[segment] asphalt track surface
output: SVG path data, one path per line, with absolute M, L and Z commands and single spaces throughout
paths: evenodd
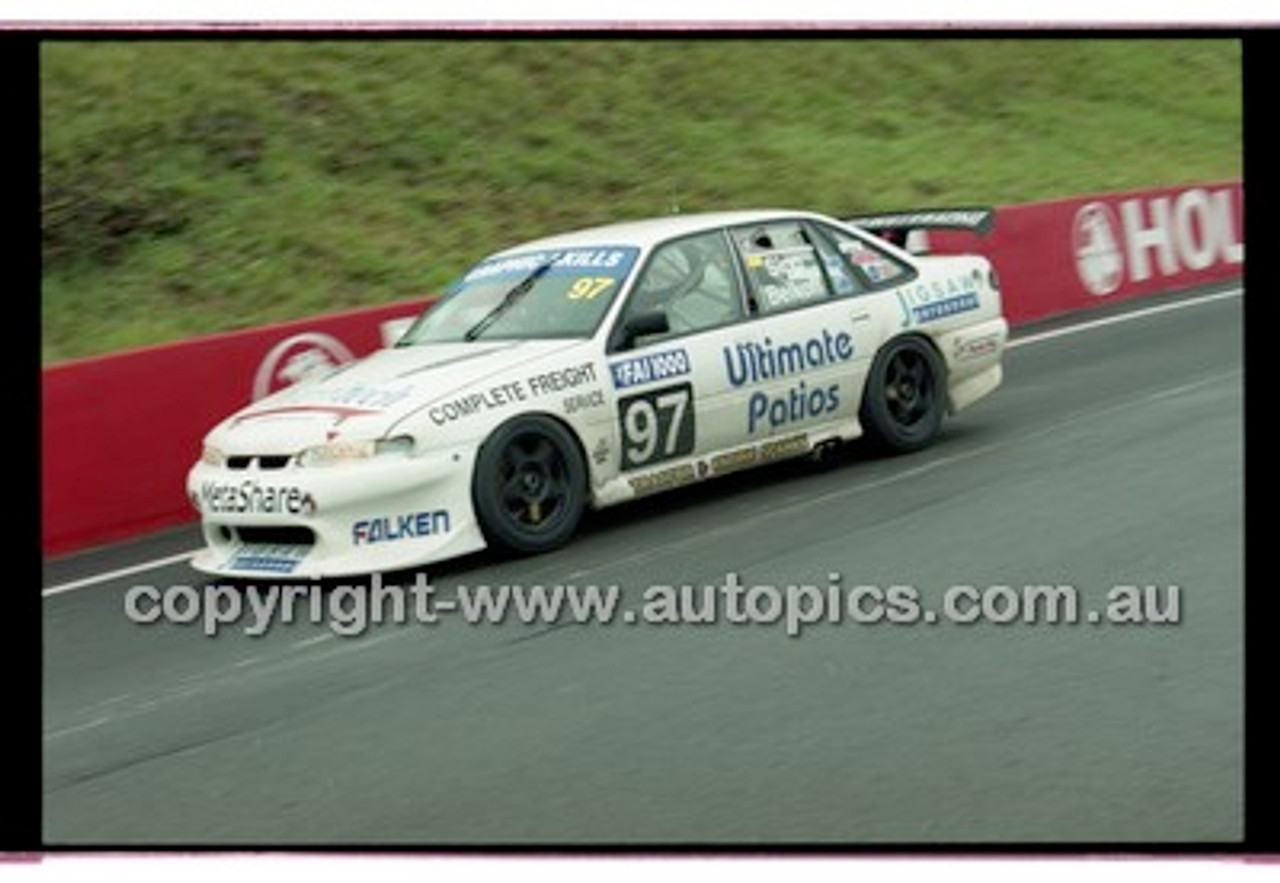
M 633 610 L 650 584 L 720 585 L 732 571 L 745 586 L 786 584 L 912 586 L 931 610 L 950 586 L 1071 585 L 1089 610 L 1106 610 L 1106 591 L 1119 584 L 1179 589 L 1178 622 L 1160 624 L 951 622 L 810 624 L 795 638 L 780 624 L 470 624 L 445 616 L 436 624 L 372 625 L 358 637 L 339 637 L 326 621 L 279 625 L 257 638 L 232 625 L 211 639 L 197 625 L 136 625 L 124 615 L 124 594 L 134 586 L 204 585 L 181 555 L 198 545 L 190 527 L 44 564 L 42 840 L 49 846 L 293 847 L 310 845 L 451 847 L 588 846 L 1233 843 L 1244 835 L 1243 296 L 1239 292 L 1155 298 L 1115 311 L 1022 330 L 999 393 L 949 421 L 935 447 L 910 457 L 876 458 L 855 444 L 833 465 L 789 464 L 715 481 L 595 515 L 565 550 L 518 562 L 477 555 L 429 573 L 442 598 L 456 585 L 617 584 Z

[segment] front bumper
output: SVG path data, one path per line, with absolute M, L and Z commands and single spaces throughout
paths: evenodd
M 485 545 L 470 501 L 475 448 L 463 447 L 411 457 L 391 456 L 323 468 L 262 468 L 256 457 L 245 468 L 231 469 L 198 462 L 187 475 L 188 497 L 200 512 L 206 547 L 191 562 L 198 571 L 214 575 L 252 579 L 279 577 L 310 579 L 366 574 L 412 568 L 476 551 Z

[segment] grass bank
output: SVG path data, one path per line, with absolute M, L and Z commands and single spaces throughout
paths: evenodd
M 634 216 L 730 207 L 788 206 L 840 213 L 953 202 L 1008 203 L 1097 191 L 1233 177 L 1243 174 L 1241 46 L 1230 39 L 1031 38 L 969 39 L 631 39 L 621 38 L 48 41 L 41 48 L 42 180 L 42 358 L 47 362 L 429 293 L 488 251 L 543 233 Z

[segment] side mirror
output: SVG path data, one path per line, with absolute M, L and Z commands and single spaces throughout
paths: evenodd
M 665 312 L 659 311 L 652 311 L 639 314 L 628 319 L 622 327 L 617 349 L 622 350 L 631 349 L 638 338 L 651 335 L 668 333 L 670 329 L 668 318 Z

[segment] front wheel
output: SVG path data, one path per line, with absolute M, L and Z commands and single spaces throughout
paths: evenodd
M 498 428 L 479 451 L 473 486 L 473 500 L 482 531 L 490 544 L 504 551 L 528 554 L 548 551 L 564 544 L 574 533 L 585 506 L 586 471 L 573 436 L 562 424 L 550 418 L 534 416 L 518 418 Z
M 876 357 L 868 377 L 860 412 L 860 419 L 871 441 L 880 448 L 895 453 L 905 453 L 922 449 L 930 443 L 939 431 L 945 411 L 944 364 L 930 344 L 918 337 L 904 337 L 890 342 Z

